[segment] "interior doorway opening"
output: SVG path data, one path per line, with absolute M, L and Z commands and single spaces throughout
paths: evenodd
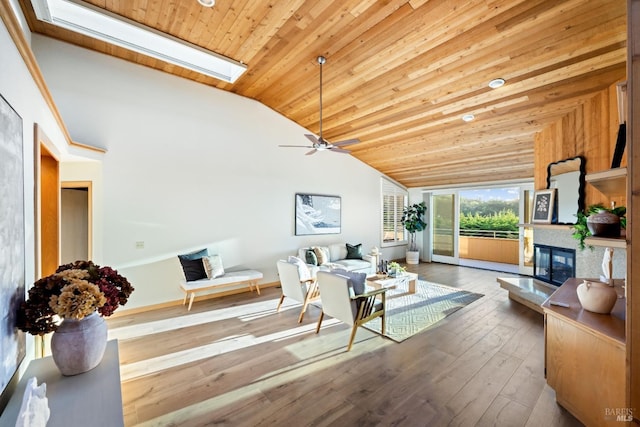
M 91 182 L 63 182 L 61 188 L 61 264 L 71 263 L 77 260 L 90 260 L 92 256 L 91 251 Z

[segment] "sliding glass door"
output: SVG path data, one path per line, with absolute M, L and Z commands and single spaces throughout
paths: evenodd
M 501 271 L 524 274 L 532 274 L 533 229 L 521 226 L 529 222 L 532 188 L 531 184 L 523 183 L 509 186 L 495 186 L 441 190 L 425 193 L 425 200 L 429 201 L 430 223 L 429 243 L 432 261 L 474 267 L 495 269 Z
M 432 231 L 432 260 L 438 262 L 442 262 L 454 264 L 458 264 L 458 231 L 459 227 L 458 210 L 458 196 L 457 192 L 450 192 L 433 192 L 431 199 L 431 224 L 433 224 Z

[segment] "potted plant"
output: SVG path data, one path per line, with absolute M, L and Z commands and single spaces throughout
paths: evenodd
M 585 239 L 593 235 L 589 228 L 588 217 L 603 211 L 615 214 L 620 218 L 620 226 L 622 229 L 626 228 L 626 207 L 623 206 L 610 208 L 606 208 L 601 204 L 595 204 L 590 206 L 583 212 L 578 212 L 576 224 L 572 225 L 573 232 L 572 237 L 578 240 L 578 246 L 580 250 L 584 250 L 586 248 Z M 593 245 L 588 247 L 593 251 Z
M 404 208 L 401 222 L 409 234 L 409 244 L 406 253 L 406 260 L 407 264 L 419 264 L 419 251 L 416 242 L 416 233 L 424 230 L 428 224 L 423 219 L 427 208 L 424 201 L 419 203 L 408 206 Z
M 406 269 L 399 264 L 398 262 L 393 261 L 388 264 L 388 273 L 389 277 L 396 277 L 401 276 L 405 273 Z

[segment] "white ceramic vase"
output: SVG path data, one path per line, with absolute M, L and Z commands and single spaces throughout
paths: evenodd
M 62 374 L 66 376 L 71 376 L 86 372 L 94 368 L 102 361 L 107 343 L 107 325 L 103 318 L 96 312 L 80 320 L 72 319 L 64 319 L 52 336 L 51 345 L 51 350 L 54 362 Z
M 617 293 L 613 287 L 601 282 L 592 282 L 586 280 L 577 287 L 577 295 L 580 303 L 584 309 L 595 313 L 604 314 L 609 314 L 615 305 L 618 298 Z

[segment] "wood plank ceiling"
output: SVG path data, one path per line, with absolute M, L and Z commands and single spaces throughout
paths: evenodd
M 351 147 L 352 155 L 408 187 L 436 186 L 533 177 L 534 134 L 571 111 L 595 93 L 626 77 L 626 2 L 619 0 L 320 0 L 217 0 L 214 8 L 201 7 L 196 0 L 88 0 L 96 6 L 247 64 L 249 70 L 232 85 L 37 21 L 29 0 L 20 0 L 33 31 L 258 100 L 315 133 L 319 130 L 318 54 L 328 57 L 323 69 L 323 135 L 329 142 L 358 137 L 362 142 Z M 493 91 L 486 84 L 495 77 L 505 78 L 507 85 Z M 462 114 L 473 113 L 477 119 L 468 123 L 461 120 Z M 299 140 L 281 143 L 307 145 L 308 141 L 301 135 Z M 344 155 L 324 152 L 315 155 Z

